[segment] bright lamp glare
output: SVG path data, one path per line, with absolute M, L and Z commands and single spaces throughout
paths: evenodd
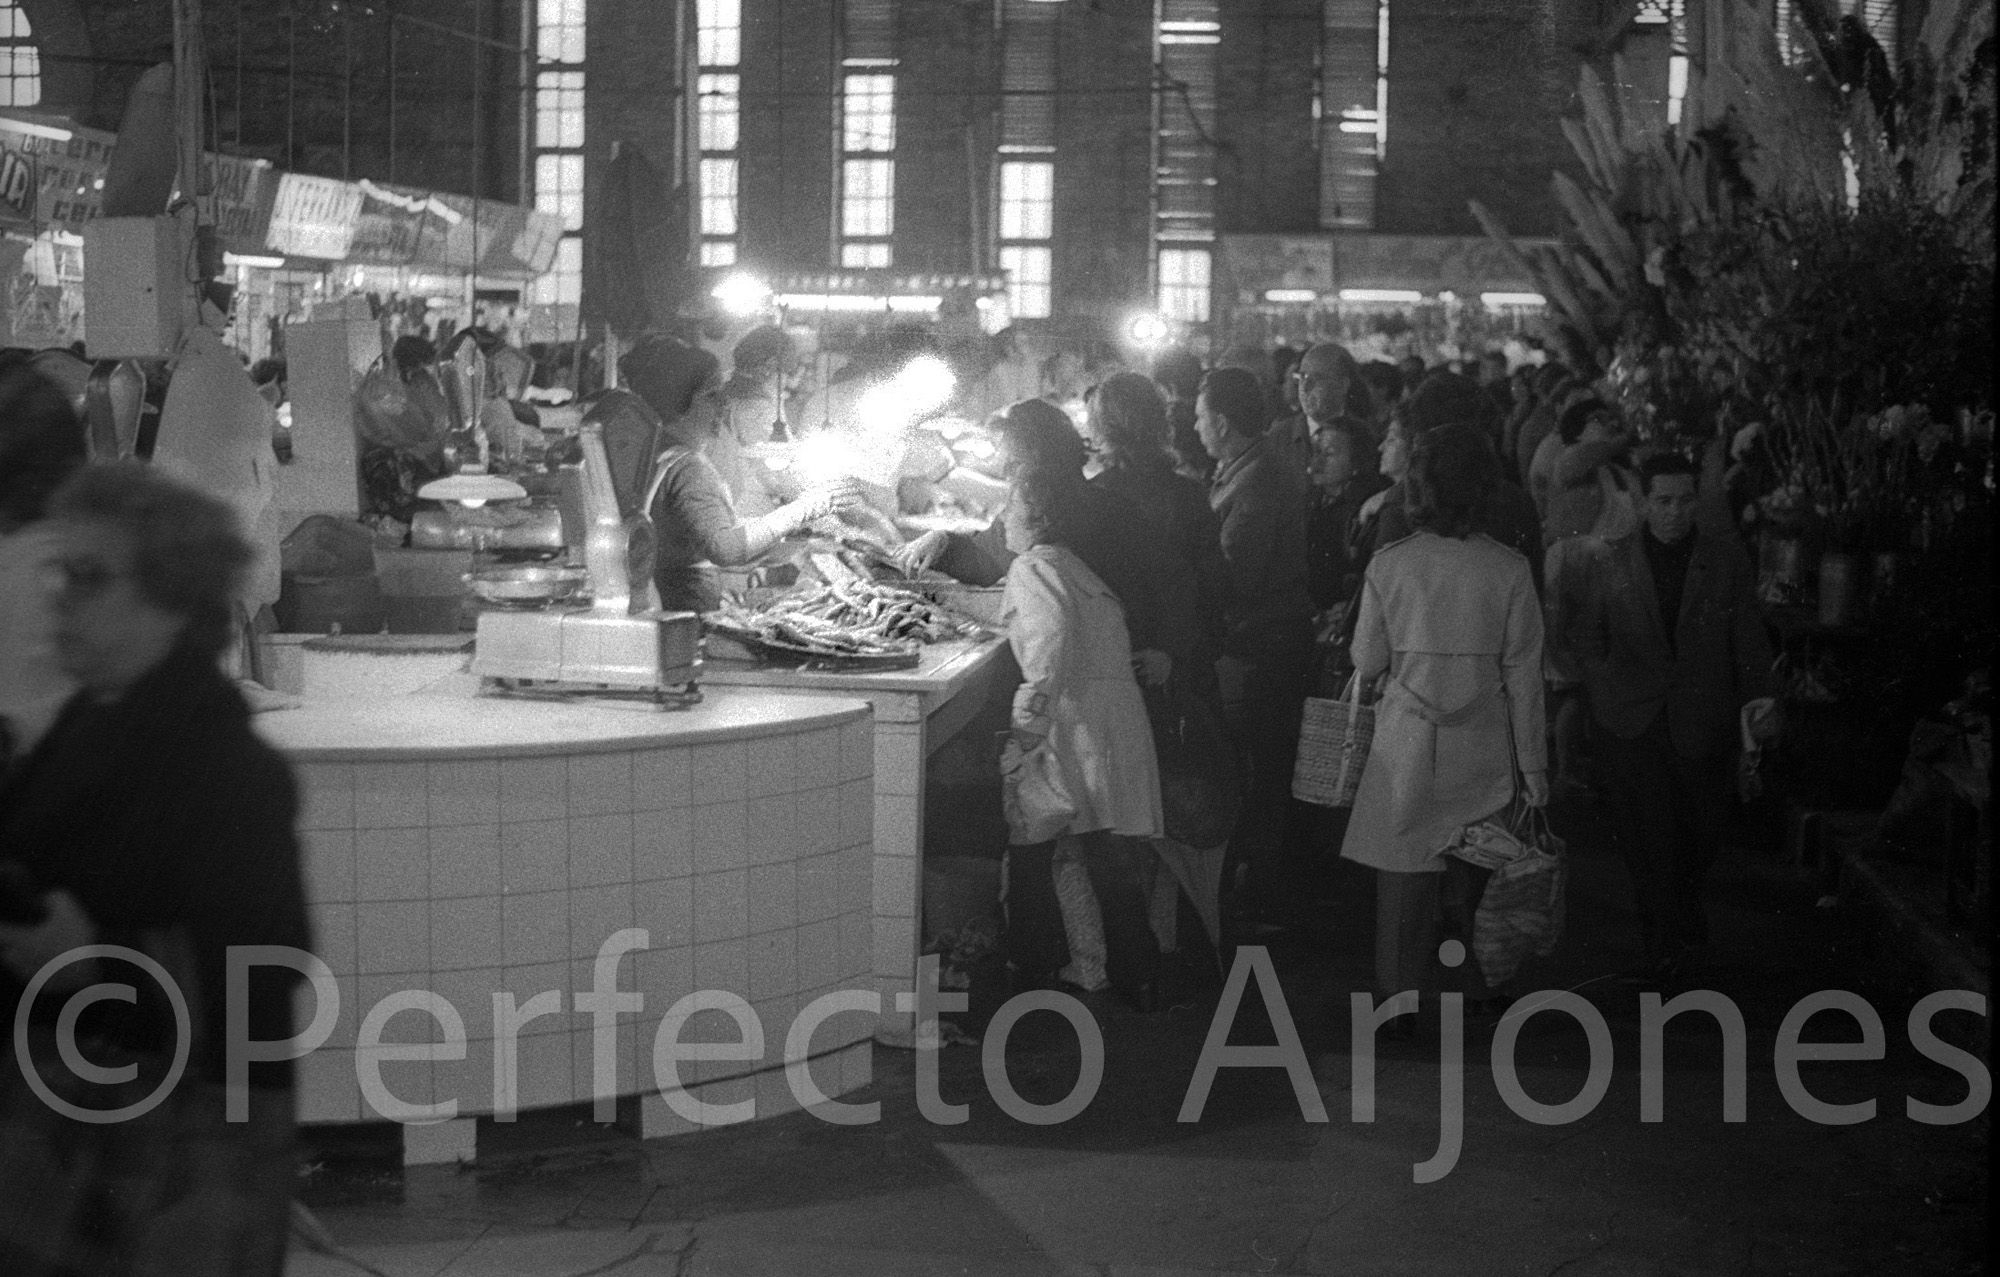
M 731 314 L 740 315 L 754 314 L 766 305 L 770 297 L 770 291 L 761 280 L 744 272 L 733 272 L 720 280 L 710 294 Z
M 813 485 L 829 483 L 852 473 L 857 459 L 850 444 L 836 434 L 820 433 L 809 437 L 798 445 L 790 466 L 806 484 Z
M 933 411 L 948 402 L 956 387 L 956 378 L 948 364 L 936 355 L 919 355 L 910 361 L 894 380 L 901 385 L 920 414 Z
M 1127 334 L 1133 343 L 1142 347 L 1155 347 L 1165 343 L 1169 334 L 1169 327 L 1164 318 L 1155 313 L 1145 312 L 1133 316 L 1127 323 Z

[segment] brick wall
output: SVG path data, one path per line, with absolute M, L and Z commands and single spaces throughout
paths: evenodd
M 833 220 L 833 157 L 836 93 L 833 22 L 838 7 L 823 0 L 745 0 L 743 7 L 743 108 L 739 189 L 742 261 L 767 269 L 827 269 Z
M 1099 0 L 1095 5 L 1065 5 L 1058 40 L 1054 233 L 1055 313 L 1111 320 L 1122 311 L 1147 299 L 1151 194 L 1151 0 Z
M 1585 0 L 1551 4 L 1543 0 L 1394 0 L 1391 6 L 1387 149 L 1378 188 L 1377 231 L 1409 234 L 1480 234 L 1466 203 L 1477 197 L 1518 235 L 1553 234 L 1560 226 L 1559 211 L 1548 189 L 1551 171 L 1576 164 L 1559 126 L 1560 115 L 1573 110 L 1578 59 L 1575 49 L 1593 30 L 1594 5 Z
M 477 193 L 510 201 L 519 199 L 520 64 L 518 55 L 500 47 L 519 43 L 522 0 L 398 0 L 393 12 L 414 20 L 395 24 L 393 154 L 390 118 L 390 22 L 384 6 L 344 6 L 333 0 L 249 0 L 207 5 L 206 25 L 216 135 L 227 150 L 268 159 L 295 172 L 396 181 L 460 193 Z M 169 0 L 33 0 L 24 10 L 48 44 L 42 107 L 95 127 L 117 129 L 131 85 L 148 65 L 172 59 L 172 15 Z M 475 79 L 480 86 L 479 146 L 475 165 L 473 100 Z M 488 44 L 476 45 L 469 38 L 476 27 Z
M 982 235 L 990 218 L 988 204 L 994 142 L 994 103 L 988 92 L 996 85 L 990 5 L 936 2 L 904 5 L 898 17 L 898 91 L 895 264 L 899 270 L 960 273 L 990 266 L 973 234 L 975 204 Z
M 1321 22 L 1318 0 L 1265 0 L 1223 6 L 1218 91 L 1218 230 L 1225 232 L 1312 232 L 1319 226 L 1317 130 L 1312 110 L 1318 93 L 1315 62 Z
M 1389 150 L 1380 184 L 1377 229 L 1389 233 L 1477 234 L 1466 200 L 1481 198 L 1519 234 L 1551 234 L 1561 222 L 1548 190 L 1550 171 L 1573 163 L 1558 117 L 1573 110 L 1577 53 L 1597 17 L 1595 0 L 1480 0 L 1393 0 Z M 1054 306 L 1058 314 L 1108 319 L 1147 299 L 1151 182 L 1151 0 L 1099 0 L 1062 6 L 1058 40 Z M 989 0 L 927 0 L 902 6 L 899 16 L 896 266 L 914 273 L 990 268 L 997 45 Z M 827 269 L 836 214 L 834 195 L 838 6 L 822 0 L 744 0 L 740 205 L 742 261 L 770 271 Z M 1317 0 L 1232 0 L 1223 6 L 1218 113 L 1218 230 L 1312 233 L 1319 223 L 1316 101 Z M 636 141 L 665 173 L 671 165 L 672 3 L 591 5 L 589 133 L 593 189 L 612 140 Z

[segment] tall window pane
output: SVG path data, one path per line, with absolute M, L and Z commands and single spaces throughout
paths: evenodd
M 703 235 L 732 236 L 737 233 L 737 160 L 733 158 L 703 158 L 700 163 L 700 228 Z
M 887 160 L 848 160 L 843 165 L 842 234 L 851 237 L 885 237 L 891 233 L 893 202 L 894 164 Z
M 739 79 L 738 75 L 703 73 L 698 80 L 699 143 L 702 151 L 734 151 L 738 145 L 740 116 Z
M 890 75 L 867 74 L 845 76 L 843 149 L 849 152 L 883 152 L 893 150 L 895 143 L 894 112 L 894 77 Z
M 1052 315 L 1052 250 L 1046 247 L 1024 246 L 1002 246 L 999 254 L 1000 266 L 1010 277 L 1009 309 L 1015 318 L 1040 318 Z
M 1206 249 L 1162 249 L 1159 254 L 1160 309 L 1167 317 L 1189 323 L 1201 323 L 1209 320 L 1211 253 Z
M 740 62 L 740 37 L 741 17 L 739 0 L 697 0 L 697 56 L 701 66 L 734 66 Z

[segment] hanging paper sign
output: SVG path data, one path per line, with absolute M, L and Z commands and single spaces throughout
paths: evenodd
M 115 134 L 73 125 L 54 125 L 0 116 L 0 227 L 80 232 L 82 224 L 100 215 L 104 178 L 117 145 Z M 206 191 L 200 199 L 227 249 L 245 254 L 263 252 L 278 176 L 268 161 L 207 153 L 203 158 Z
M 416 259 L 434 198 L 429 192 L 377 183 L 364 179 L 356 184 L 361 194 L 359 209 L 346 260 L 358 264 L 400 266 L 412 264 Z
M 279 179 L 265 247 L 286 255 L 338 260 L 345 259 L 352 240 L 362 200 L 361 188 L 338 180 L 285 173 Z

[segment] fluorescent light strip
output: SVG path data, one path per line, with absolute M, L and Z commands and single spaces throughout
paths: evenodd
M 1422 300 L 1422 294 L 1416 290 L 1360 288 L 1346 288 L 1339 291 L 1339 300 L 1352 302 L 1415 303 Z
M 929 313 L 941 309 L 944 299 L 938 295 L 815 294 L 779 294 L 774 300 L 788 310 L 811 312 L 837 312 L 870 313 L 888 311 L 903 313 Z
M 1319 291 L 1312 289 L 1279 288 L 1266 290 L 1263 295 L 1266 302 L 1277 303 L 1313 303 L 1319 299 Z
M 1208 20 L 1170 20 L 1160 22 L 1160 32 L 1181 32 L 1186 33 L 1219 32 L 1220 27 L 1219 22 Z
M 60 142 L 68 141 L 74 138 L 73 132 L 67 129 L 8 118 L 0 118 L 0 128 L 26 136 L 38 137 Z
M 225 251 L 223 258 L 225 265 L 230 266 L 262 268 L 280 268 L 286 265 L 286 258 L 280 256 L 258 255 L 241 255 Z
M 1164 33 L 1159 36 L 1160 44 L 1187 45 L 1219 45 L 1219 34 L 1198 34 Z
M 1492 308 L 1508 306 L 1541 306 L 1546 304 L 1546 299 L 1542 294 L 1531 292 L 1481 292 L 1480 297 L 1483 304 Z

